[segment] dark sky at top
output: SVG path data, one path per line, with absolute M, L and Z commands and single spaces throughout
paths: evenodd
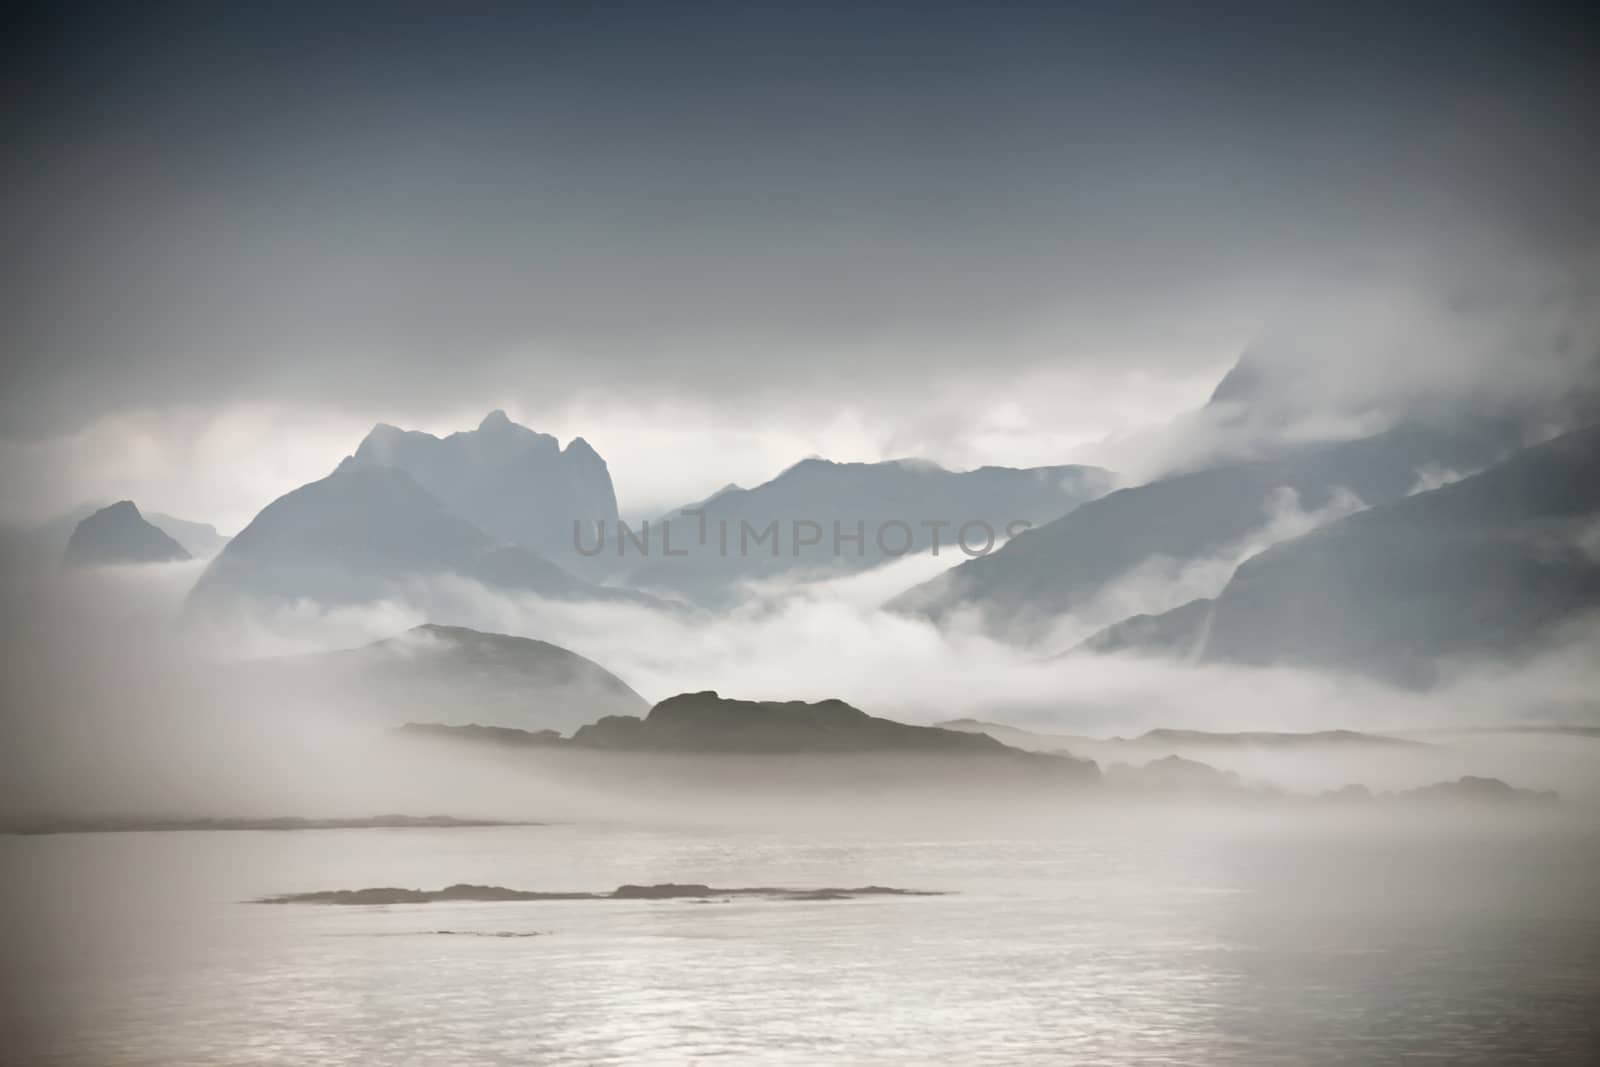
M 1275 323 L 1289 294 L 1327 291 L 1327 303 L 1389 271 L 1450 288 L 1485 264 L 1516 264 L 1535 300 L 1567 272 L 1588 272 L 1597 238 L 1594 36 L 1575 8 L 1536 4 L 441 4 L 54 4 L 9 13 L 5 44 L 1 436 L 15 440 L 71 430 L 118 410 L 273 401 L 408 412 L 491 397 L 538 410 L 580 390 L 624 399 L 911 407 L 932 388 L 1074 366 L 1192 375 L 1216 365 L 1215 339 L 1245 323 Z

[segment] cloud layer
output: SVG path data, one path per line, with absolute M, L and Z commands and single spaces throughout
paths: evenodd
M 955 464 L 1062 461 L 1072 449 L 1128 435 L 1194 403 L 1242 348 L 1264 339 L 1294 350 L 1356 394 L 1490 381 L 1557 393 L 1590 368 L 1595 334 L 1570 309 L 1594 305 L 1594 139 L 1585 120 L 1594 78 L 1563 15 L 1527 5 L 1285 10 L 1275 5 L 1211 5 L 1204 14 L 1118 5 L 1028 8 L 1000 18 L 979 5 L 711 5 L 681 11 L 527 8 L 464 21 L 410 5 L 273 12 L 167 7 L 143 17 L 19 15 L 9 35 L 7 121 L 16 148 L 1 171 L 7 285 L 0 290 L 0 437 L 48 441 L 64 477 L 85 480 L 69 439 L 87 427 L 122 444 L 140 439 L 115 419 L 247 421 L 265 411 L 452 429 L 499 405 L 546 430 L 589 436 L 620 470 L 690 426 L 761 460 L 706 476 L 701 489 L 780 470 L 798 446 L 862 460 L 915 452 Z M 643 509 L 694 498 L 688 485 L 654 471 L 624 496 Z M 239 512 L 216 492 L 193 495 L 206 512 Z

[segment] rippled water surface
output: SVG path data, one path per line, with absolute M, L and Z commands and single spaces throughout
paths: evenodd
M 733 831 L 567 826 L 443 830 L 94 834 L 2 839 L 6 949 L 3 1048 L 18 1063 L 365 1063 L 906 1062 L 1378 1063 L 1425 1055 L 1444 1063 L 1593 1062 L 1600 1045 L 1600 834 L 1580 821 L 1361 825 L 1151 815 L 1024 830 Z M 816 901 L 770 899 L 452 903 L 366 907 L 247 904 L 261 894 L 385 885 L 433 888 L 460 881 L 549 890 L 608 890 L 621 883 L 668 881 L 802 888 L 874 884 L 949 892 L 942 896 Z

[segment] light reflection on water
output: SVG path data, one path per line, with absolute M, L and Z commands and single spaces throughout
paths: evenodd
M 1380 1062 L 1429 1053 L 1443 1062 L 1586 1061 L 1600 1046 L 1591 1010 L 1600 993 L 1600 834 L 1574 823 L 1442 833 L 1420 826 L 1373 831 L 1157 819 L 1005 835 L 648 830 L 587 826 L 452 830 L 127 834 L 4 839 L 7 1051 L 31 1063 L 403 1063 L 842 1062 Z M 674 880 L 722 885 L 834 886 L 870 883 L 952 891 L 950 896 L 817 902 L 770 900 L 463 903 L 357 908 L 242 903 L 261 894 L 390 884 L 431 888 L 462 881 L 551 890 L 605 890 L 625 882 Z M 437 930 L 540 934 L 513 938 L 434 935 Z

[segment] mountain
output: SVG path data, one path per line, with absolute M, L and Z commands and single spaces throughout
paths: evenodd
M 1600 556 L 1594 543 L 1600 517 L 1600 427 L 1590 427 L 1525 450 L 1475 476 L 1364 511 L 1275 546 L 1244 562 L 1204 613 L 1186 604 L 1183 619 L 1152 624 L 1166 646 L 1187 626 L 1195 658 L 1254 665 L 1289 664 L 1357 672 L 1408 685 L 1426 685 L 1436 678 L 1441 658 L 1470 655 L 1514 655 L 1538 645 L 1554 626 L 1600 606 Z
M 477 724 L 477 729 L 502 728 L 539 732 L 570 732 L 602 716 L 639 715 L 648 710 L 648 702 L 612 672 L 575 652 L 542 640 L 425 623 L 394 637 L 359 648 L 291 657 L 251 666 L 289 699 L 336 700 L 341 707 L 353 708 L 366 718 L 395 725 L 422 720 L 450 725 Z
M 1138 654 L 1183 659 L 1195 654 L 1197 645 L 1204 632 L 1204 625 L 1212 609 L 1212 599 L 1197 598 L 1164 613 L 1135 615 L 1099 630 L 1064 654 L 1070 656 L 1085 653 L 1101 654 L 1130 652 Z
M 1264 407 L 1273 408 L 1278 405 L 1279 388 L 1290 378 L 1282 365 L 1253 350 L 1244 353 L 1218 382 L 1207 400 L 1206 408 L 1235 406 L 1242 411 Z
M 525 548 L 491 537 L 467 520 L 449 512 L 402 468 L 345 462 L 325 478 L 292 491 L 268 505 L 210 563 L 190 594 L 190 607 L 211 608 L 244 599 L 290 602 L 305 599 L 325 605 L 366 602 L 401 592 L 408 582 L 445 574 L 461 575 L 495 589 L 532 593 L 560 600 L 621 600 L 648 604 L 648 598 L 591 585 Z
M 212 524 L 183 519 L 157 512 L 146 513 L 146 520 L 181 544 L 194 558 L 207 559 L 214 557 L 228 541 L 228 537 L 218 532 Z
M 184 547 L 144 518 L 132 501 L 124 500 L 98 510 L 78 523 L 68 540 L 63 558 L 66 566 L 77 567 L 127 563 L 156 563 L 188 560 L 192 557 Z
M 644 719 L 611 717 L 580 729 L 571 740 L 574 746 L 611 750 L 684 753 L 792 755 L 799 754 L 906 754 L 1028 758 L 1026 754 L 984 735 L 907 724 L 871 716 L 839 699 L 819 702 L 759 702 L 722 698 L 714 691 L 677 695 L 657 704 Z M 1055 771 L 1087 780 L 1099 778 L 1094 763 L 1063 757 L 1043 757 Z
M 1095 598 L 1114 593 L 1118 579 L 1136 577 L 1136 568 L 1155 562 L 1181 566 L 1216 561 L 1229 569 L 1233 559 L 1252 551 L 1257 540 L 1273 540 L 1283 506 L 1304 516 L 1399 500 L 1418 486 L 1419 472 L 1434 468 L 1479 470 L 1506 452 L 1506 429 L 1484 424 L 1443 428 L 1412 424 L 1358 441 L 1295 446 L 1272 458 L 1212 467 L 1117 491 L 1082 505 L 1054 522 L 1025 532 L 989 556 L 970 560 L 894 599 L 892 609 L 941 620 L 962 609 L 981 608 L 987 627 L 1004 637 L 1033 638 L 1060 616 L 1095 608 Z
M 770 481 L 749 490 L 731 484 L 708 499 L 651 524 L 648 558 L 632 544 L 623 544 L 619 562 L 633 561 L 629 584 L 712 603 L 730 598 L 738 582 L 791 575 L 815 576 L 861 571 L 906 554 L 930 552 L 937 536 L 942 554 L 954 559 L 965 558 L 956 540 L 967 522 L 966 544 L 976 552 L 989 540 L 986 529 L 1002 540 L 1013 523 L 1036 525 L 1058 517 L 1111 489 L 1111 473 L 1095 467 L 1062 466 L 1021 469 L 990 467 L 958 473 L 925 461 L 903 460 L 875 463 L 837 463 L 812 457 L 792 466 Z M 618 538 L 610 538 L 604 547 L 617 560 Z
M 597 521 L 614 530 L 618 515 L 616 496 L 606 463 L 581 436 L 562 449 L 556 438 L 512 422 L 502 410 L 489 413 L 475 430 L 453 433 L 443 438 L 379 423 L 342 465 L 354 469 L 391 468 L 406 472 L 451 514 L 461 517 L 495 538 L 514 543 L 571 568 L 586 569 L 590 565 L 575 550 L 573 522 L 578 521 L 592 537 Z
M 176 541 L 195 558 L 205 559 L 214 556 L 229 539 L 210 524 L 187 520 L 159 512 L 143 511 L 142 516 L 144 520 Z M 83 519 L 108 506 L 104 500 L 77 506 L 67 512 L 18 530 L 17 534 L 52 554 L 60 556 L 72 533 Z

